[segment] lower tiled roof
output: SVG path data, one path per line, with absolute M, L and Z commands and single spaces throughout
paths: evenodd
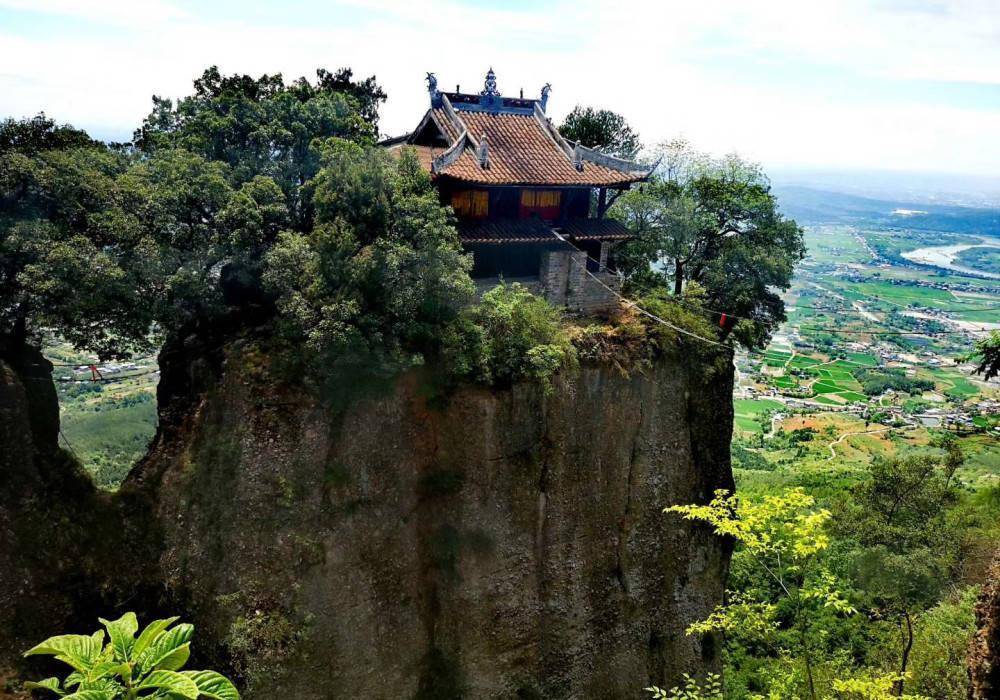
M 563 235 L 575 240 L 624 240 L 632 237 L 631 232 L 620 221 L 604 218 L 606 219 L 580 219 L 568 220 L 557 227 Z
M 558 242 L 558 238 L 554 234 L 550 225 L 537 218 L 527 219 L 503 219 L 476 221 L 460 221 L 457 226 L 460 238 L 463 243 L 539 243 Z
M 457 227 L 461 241 L 465 243 L 550 243 L 559 241 L 551 225 L 536 217 L 525 219 L 489 219 L 478 221 L 463 220 L 458 222 Z M 576 219 L 564 222 L 555 227 L 561 235 L 571 240 L 581 241 L 592 240 L 624 240 L 632 237 L 631 232 L 619 221 L 612 219 Z

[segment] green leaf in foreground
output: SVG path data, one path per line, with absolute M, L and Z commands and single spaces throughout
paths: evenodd
M 29 690 L 46 690 L 66 700 L 136 700 L 140 698 L 157 698 L 177 700 L 240 700 L 239 692 L 231 681 L 215 671 L 181 671 L 191 655 L 190 643 L 194 629 L 191 624 L 179 624 L 173 627 L 176 617 L 153 621 L 136 639 L 135 634 L 139 627 L 135 613 L 127 613 L 115 621 L 101 620 L 110 637 L 105 645 L 105 630 L 100 630 L 91 635 L 61 635 L 50 638 L 27 651 L 24 656 L 49 655 L 68 664 L 74 669 L 62 682 L 55 676 L 24 685 Z M 77 688 L 76 692 L 66 695 L 70 688 Z

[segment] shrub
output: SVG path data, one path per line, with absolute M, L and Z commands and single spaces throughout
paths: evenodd
M 501 284 L 484 294 L 481 303 L 471 309 L 455 323 L 443 339 L 443 355 L 457 377 L 485 383 L 506 383 L 526 379 L 538 381 L 548 388 L 553 374 L 566 364 L 575 362 L 576 356 L 571 342 L 561 323 L 561 312 L 543 299 L 534 295 L 522 285 L 516 284 Z
M 714 340 L 718 339 L 717 329 L 700 309 L 703 301 L 703 291 L 697 284 L 691 283 L 680 301 L 672 297 L 664 289 L 657 289 L 638 299 L 638 305 L 650 313 L 676 327 L 703 338 Z M 662 350 L 682 345 L 686 351 L 696 352 L 701 356 L 708 356 L 707 350 L 711 347 L 703 343 L 643 315 L 640 320 L 646 325 L 651 337 Z
M 978 592 L 978 588 L 970 587 L 956 592 L 920 616 L 916 624 L 916 638 L 912 660 L 912 675 L 911 686 L 915 691 L 939 700 L 964 700 L 968 695 L 969 680 L 965 662 L 971 640 L 975 632 L 975 618 L 974 609 Z
M 645 689 L 650 692 L 653 700 L 723 700 L 723 690 L 720 676 L 713 674 L 709 674 L 703 685 L 697 680 L 687 674 L 683 674 L 684 680 L 683 687 L 678 686 L 672 688 L 668 691 L 654 686 Z
M 748 449 L 744 445 L 734 441 L 731 445 L 731 454 L 734 468 L 736 468 L 759 471 L 774 471 L 776 466 L 760 454 Z
M 135 700 L 140 697 L 224 700 L 239 700 L 239 694 L 232 682 L 214 671 L 181 671 L 190 656 L 190 643 L 194 627 L 189 624 L 175 624 L 177 617 L 152 621 L 137 637 L 138 625 L 136 614 L 128 612 L 116 621 L 100 620 L 108 632 L 99 630 L 91 635 L 61 635 L 50 638 L 26 652 L 25 656 L 50 655 L 74 669 L 62 682 L 56 677 L 26 684 L 26 688 L 47 690 L 68 700 Z

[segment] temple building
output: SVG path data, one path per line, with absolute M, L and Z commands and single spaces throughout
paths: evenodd
M 545 114 L 551 86 L 545 84 L 538 99 L 501 96 L 493 69 L 488 70 L 483 91 L 478 94 L 440 91 L 434 74 L 427 73 L 430 107 L 413 132 L 382 143 L 393 152 L 412 147 L 436 184 L 442 201 L 455 209 L 462 246 L 474 256 L 472 275 L 482 292 L 500 281 L 520 282 L 548 299 L 575 311 L 599 311 L 615 304 L 615 296 L 607 287 L 618 289 L 618 278 L 614 273 L 614 246 L 631 235 L 622 224 L 604 215 L 615 198 L 633 184 L 649 177 L 652 168 L 605 154 L 563 138 Z

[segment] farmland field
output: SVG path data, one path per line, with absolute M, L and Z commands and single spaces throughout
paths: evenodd
M 834 207 L 827 205 L 822 217 L 811 210 L 803 217 L 808 251 L 785 298 L 789 306 L 788 321 L 765 352 L 748 357 L 741 371 L 741 385 L 754 388 L 755 400 L 736 398 L 736 441 L 762 435 L 761 410 L 786 414 L 777 430 L 792 430 L 804 419 L 825 430 L 820 449 L 799 450 L 794 458 L 779 435 L 761 452 L 784 469 L 807 469 L 814 461 L 831 470 L 925 447 L 947 430 L 976 446 L 976 474 L 993 476 L 1000 485 L 1000 420 L 989 414 L 981 415 L 977 402 L 1000 400 L 1000 391 L 969 374 L 970 366 L 956 362 L 971 346 L 976 328 L 961 324 L 1000 323 L 1000 285 L 995 281 L 933 267 L 910 264 L 902 254 L 920 247 L 961 243 L 980 231 L 955 219 L 941 219 L 944 230 L 933 231 L 928 221 L 888 220 L 889 213 L 872 217 L 840 216 Z M 864 432 L 844 438 L 832 457 L 828 446 L 847 432 Z M 793 196 L 785 202 L 790 214 L 796 217 L 798 202 Z

